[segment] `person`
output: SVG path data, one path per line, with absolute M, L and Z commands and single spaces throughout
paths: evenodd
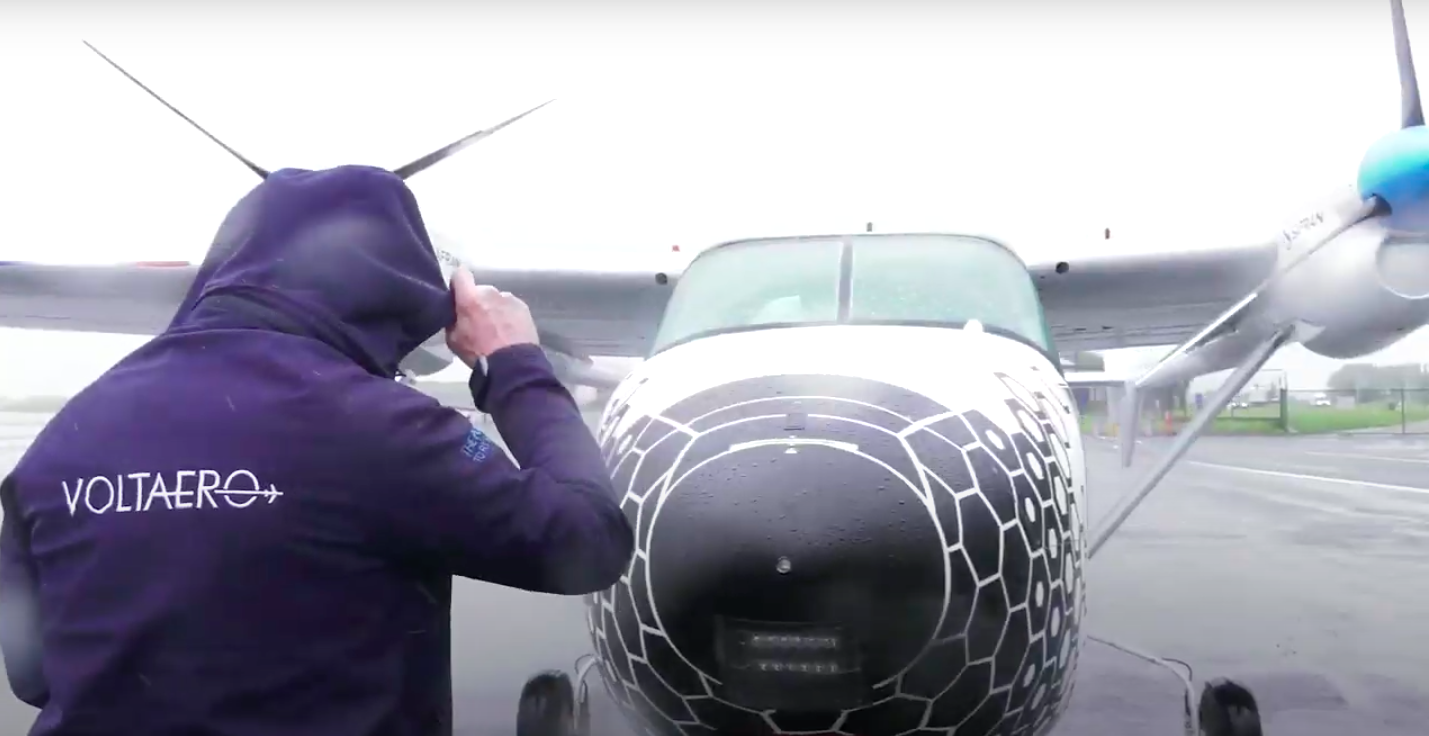
M 615 584 L 633 554 L 633 530 L 618 505 L 597 444 L 539 346 L 529 309 L 516 297 L 476 283 L 464 270 L 445 280 L 411 191 L 394 174 L 365 166 L 321 171 L 283 170 L 271 175 L 232 208 L 169 328 L 80 391 L 43 429 L 0 488 L 0 647 L 14 695 L 40 710 L 31 736 L 427 736 L 451 731 L 450 595 L 452 575 L 558 595 L 588 594 Z M 474 404 L 493 418 L 511 458 L 459 413 L 396 380 L 402 357 L 445 328 L 448 346 L 470 367 Z

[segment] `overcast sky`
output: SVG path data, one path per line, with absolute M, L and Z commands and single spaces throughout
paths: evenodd
M 6 205 L 0 259 L 74 263 L 200 258 L 226 208 L 255 182 L 251 174 L 88 52 L 78 39 L 87 38 L 234 147 L 268 168 L 365 163 L 392 167 L 549 97 L 557 103 L 413 180 L 430 228 L 462 242 L 474 263 L 661 263 L 676 242 L 688 249 L 740 236 L 859 230 L 869 220 L 880 230 L 974 230 L 1002 237 L 1031 261 L 1095 253 L 1213 247 L 1266 239 L 1310 202 L 1351 183 L 1362 150 L 1397 124 L 1399 102 L 1387 3 L 1345 0 L 1294 5 L 1277 2 L 887 2 L 874 4 L 744 3 L 657 5 L 523 3 L 520 10 L 454 3 L 354 4 L 312 4 L 329 18 L 262 2 L 187 12 L 177 3 L 125 3 L 123 20 L 108 18 L 92 3 L 51 4 L 50 15 L 12 10 L 0 35 Z M 75 391 L 143 338 L 0 331 L 0 394 Z M 1314 386 L 1336 365 L 1295 348 L 1276 359 L 1296 385 Z M 1418 334 L 1378 358 L 1429 361 L 1429 340 Z M 1429 59 L 1429 5 L 1408 2 L 1408 20 Z M 1113 367 L 1147 359 L 1114 355 Z

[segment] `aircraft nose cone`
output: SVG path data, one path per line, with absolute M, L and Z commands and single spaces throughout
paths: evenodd
M 783 730 L 832 732 L 834 721 L 800 720 L 776 705 L 751 705 L 726 686 L 730 629 L 750 640 L 759 627 L 841 631 L 860 653 L 861 706 L 844 700 L 818 717 L 844 715 L 844 732 L 882 735 L 925 728 L 948 729 L 980 712 L 983 719 L 1021 718 L 1039 724 L 1054 716 L 1070 682 L 1080 604 L 1080 512 L 1065 441 L 1054 433 L 1052 413 L 1071 410 L 1000 375 L 1002 391 L 970 390 L 953 407 L 894 385 L 851 376 L 781 375 L 741 380 L 701 391 L 652 415 L 625 417 L 629 407 L 613 407 L 600 434 L 624 508 L 637 527 L 637 554 L 626 581 L 590 601 L 591 630 L 617 700 L 638 712 L 733 732 L 761 732 L 766 726 L 742 720 L 752 709 L 781 711 L 770 716 Z
M 845 440 L 779 440 L 777 422 L 750 422 L 730 428 L 746 437 L 676 480 L 656 513 L 648 544 L 653 601 L 677 646 L 711 671 L 718 669 L 711 614 L 732 619 L 785 623 L 818 622 L 846 627 L 861 646 L 866 669 L 887 678 L 912 661 L 936 631 L 945 604 L 945 542 L 937 521 L 905 474 L 918 472 L 906 461 L 899 463 L 896 455 L 907 456 L 893 435 L 875 431 L 845 433 Z M 835 426 L 814 427 L 814 434 L 835 435 Z M 892 468 L 881 456 L 905 467 Z

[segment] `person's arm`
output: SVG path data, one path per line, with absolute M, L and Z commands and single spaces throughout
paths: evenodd
M 38 612 L 38 585 L 23 522 L 16 499 L 13 478 L 7 477 L 0 485 L 0 501 L 3 505 L 3 517 L 0 521 L 0 648 L 11 690 L 17 699 L 36 708 L 43 708 L 49 697 L 48 685 L 42 669 L 42 651 Z
M 634 547 L 634 532 L 620 508 L 599 449 L 574 402 L 538 346 L 523 343 L 500 350 L 488 357 L 486 381 L 474 378 L 472 387 L 480 410 L 490 413 L 520 467 L 513 463 L 496 444 L 459 413 L 407 387 L 382 382 L 387 395 L 375 416 L 373 442 L 382 442 L 364 462 L 377 502 L 372 510 L 383 540 L 400 556 L 446 567 L 453 574 L 531 591 L 571 595 L 591 593 L 615 585 L 629 563 Z

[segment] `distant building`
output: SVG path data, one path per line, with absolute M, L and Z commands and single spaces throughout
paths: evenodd
M 1108 400 L 1108 388 L 1104 386 L 1081 386 L 1072 388 L 1072 393 L 1080 414 L 1085 414 L 1098 411 L 1104 411 Z M 1101 372 L 1105 370 L 1105 361 L 1101 355 L 1093 352 L 1075 352 L 1058 355 L 1063 372 Z

